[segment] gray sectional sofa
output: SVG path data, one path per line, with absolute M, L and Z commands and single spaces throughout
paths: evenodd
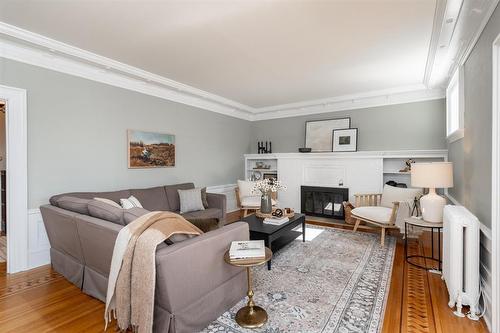
M 162 244 L 158 247 L 156 255 L 156 284 L 154 318 L 154 332 L 195 332 L 203 328 L 245 296 L 246 288 L 246 276 L 244 270 L 226 264 L 222 258 L 232 241 L 249 239 L 248 223 L 239 222 L 224 226 L 226 200 L 224 195 L 214 194 L 207 194 L 208 207 L 204 210 L 185 214 L 186 219 L 217 218 L 220 222 L 220 228 L 171 245 Z M 195 188 L 192 183 L 141 189 L 134 189 L 110 192 L 82 192 L 57 195 L 50 199 L 50 204 L 40 207 L 50 243 L 51 263 L 54 269 L 88 294 L 105 302 L 109 271 L 115 239 L 123 226 L 149 211 L 158 210 L 179 212 L 179 197 L 176 189 L 184 189 Z M 96 197 L 109 199 L 118 203 L 121 198 L 127 198 L 131 195 L 135 196 L 146 209 L 134 208 L 127 210 L 103 211 L 102 207 L 92 199 Z

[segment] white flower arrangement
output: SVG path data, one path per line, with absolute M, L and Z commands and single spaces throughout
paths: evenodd
M 280 190 L 285 190 L 288 188 L 278 180 L 270 179 L 262 179 L 264 180 L 256 181 L 251 192 L 255 193 L 260 191 L 261 195 L 265 195 L 269 193 L 270 192 L 276 192 Z

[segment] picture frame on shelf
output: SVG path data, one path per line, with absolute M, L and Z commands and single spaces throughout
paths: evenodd
M 357 150 L 358 128 L 349 128 L 347 129 L 339 129 L 333 130 L 332 135 L 332 152 L 356 152 Z
M 311 148 L 312 152 L 331 152 L 333 140 L 332 139 L 332 130 L 342 129 L 346 129 L 350 128 L 351 119 L 349 116 L 344 118 L 339 118 L 320 120 L 306 121 L 305 126 L 305 147 Z

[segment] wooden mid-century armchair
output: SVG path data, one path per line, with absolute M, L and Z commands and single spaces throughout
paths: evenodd
M 381 228 L 381 246 L 384 246 L 385 240 L 386 230 L 397 229 L 401 228 L 396 223 L 398 219 L 398 214 L 401 214 L 400 205 L 405 205 L 405 215 L 410 216 L 410 204 L 414 198 L 421 195 L 421 189 L 399 188 L 386 185 L 382 194 L 355 194 L 355 208 L 351 210 L 351 219 L 355 220 L 354 230 L 356 232 L 361 222 Z
M 260 196 L 252 191 L 254 182 L 237 180 L 238 185 L 235 189 L 236 198 L 238 207 L 240 207 L 240 212 L 241 217 L 245 217 L 249 215 L 249 211 L 257 211 L 260 207 Z M 272 200 L 272 204 L 274 207 L 277 203 L 277 192 L 272 192 L 271 195 Z

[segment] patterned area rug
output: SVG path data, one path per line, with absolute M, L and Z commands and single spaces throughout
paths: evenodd
M 245 305 L 246 299 L 241 301 L 231 309 L 223 314 L 205 329 L 202 333 L 226 333 L 259 332 L 271 333 L 294 332 L 306 332 L 310 333 L 321 332 L 379 332 L 382 326 L 386 299 L 389 286 L 395 248 L 395 238 L 388 237 L 384 248 L 380 247 L 379 235 L 329 228 L 308 226 L 306 234 L 318 234 L 313 239 L 304 243 L 297 239 L 276 253 L 272 261 L 272 270 L 268 271 L 266 265 L 253 269 L 254 293 L 254 302 L 266 309 L 269 316 L 268 322 L 261 329 L 249 330 L 239 327 L 234 318 L 237 310 Z

